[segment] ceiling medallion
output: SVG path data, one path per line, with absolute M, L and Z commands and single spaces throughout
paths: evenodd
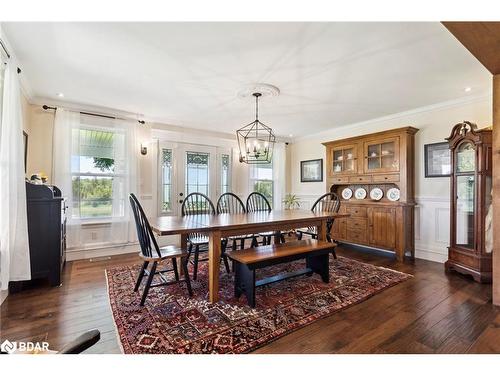
M 280 95 L 280 91 L 279 88 L 273 85 L 262 83 L 255 83 L 249 85 L 238 93 L 237 96 L 243 99 L 248 98 L 254 96 L 254 93 L 261 93 L 261 98 L 266 97 L 276 97 Z
M 256 120 L 236 131 L 240 155 L 239 158 L 240 162 L 250 164 L 269 164 L 272 159 L 273 149 L 275 141 L 275 136 L 273 130 L 258 119 L 258 99 L 264 95 L 260 92 L 255 91 L 251 95 L 255 97 L 256 105 Z M 279 94 L 279 90 L 276 87 L 277 92 L 276 96 Z M 265 86 L 274 87 L 270 85 Z

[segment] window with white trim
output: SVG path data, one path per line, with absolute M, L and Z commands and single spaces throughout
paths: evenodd
M 272 162 L 268 164 L 254 164 L 250 165 L 250 192 L 259 192 L 263 194 L 269 201 L 272 207 L 273 205 L 274 186 L 273 175 L 273 164 Z
M 113 129 L 107 129 L 83 126 L 72 129 L 71 167 L 72 189 L 72 219 L 81 219 L 123 217 L 125 213 L 125 168 L 123 168 L 125 156 L 125 134 L 121 131 Z

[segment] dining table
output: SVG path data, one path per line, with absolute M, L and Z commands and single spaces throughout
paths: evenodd
M 280 243 L 281 231 L 290 230 L 307 227 L 316 227 L 318 240 L 327 241 L 327 221 L 337 218 L 350 216 L 347 214 L 342 214 L 324 211 L 299 210 L 285 210 L 261 211 L 233 214 L 226 213 L 215 215 L 204 214 L 183 216 L 161 216 L 150 219 L 150 225 L 155 234 L 160 236 L 171 235 L 181 235 L 181 248 L 187 248 L 187 237 L 189 233 L 206 233 L 208 237 L 208 271 L 209 283 L 208 297 L 210 302 L 214 303 L 219 300 L 219 278 L 221 254 L 221 239 L 235 236 L 268 232 L 274 232 L 274 243 Z

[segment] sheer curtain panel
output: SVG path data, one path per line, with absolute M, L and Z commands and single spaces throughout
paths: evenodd
M 0 274 L 1 290 L 7 290 L 9 281 L 29 280 L 31 277 L 27 222 L 25 179 L 24 164 L 23 125 L 20 87 L 16 64 L 11 59 L 6 67 L 3 94 L 3 101 L 0 128 L 0 255 Z
M 87 115 L 59 108 L 57 109 L 54 136 L 54 184 L 60 187 L 69 207 L 68 214 L 68 251 L 98 248 L 124 244 L 137 241 L 128 204 L 128 194 L 137 192 L 137 156 L 139 152 L 139 146 L 136 139 L 137 124 L 133 122 Z

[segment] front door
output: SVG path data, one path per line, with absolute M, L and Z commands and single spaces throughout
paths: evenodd
M 186 195 L 195 192 L 203 193 L 209 197 L 215 205 L 218 193 L 217 168 L 217 148 L 210 146 L 203 146 L 191 144 L 164 142 L 160 142 L 159 163 L 160 195 L 159 193 L 160 205 L 159 210 L 162 215 L 181 215 L 181 209 L 182 203 Z

